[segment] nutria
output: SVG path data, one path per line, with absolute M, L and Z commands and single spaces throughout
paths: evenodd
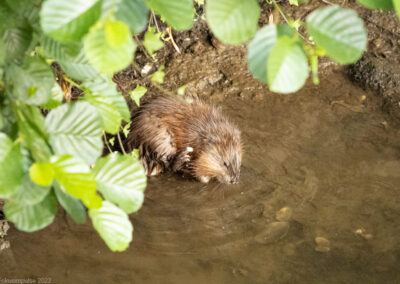
M 209 105 L 197 98 L 188 103 L 179 97 L 167 96 L 161 96 L 151 99 L 145 103 L 133 113 L 130 131 L 125 144 L 129 152 L 134 148 L 139 149 L 139 157 L 147 175 L 156 175 L 166 170 L 187 173 L 205 183 L 214 178 L 223 183 L 238 183 L 240 172 L 242 149 L 240 131 L 221 113 L 220 109 Z

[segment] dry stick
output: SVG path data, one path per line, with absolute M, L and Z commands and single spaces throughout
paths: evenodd
M 119 131 L 117 134 L 117 135 L 120 146 L 122 151 L 125 156 L 126 154 L 126 152 L 123 145 L 120 135 Z
M 149 58 L 153 59 L 154 62 L 154 60 L 147 51 L 146 49 L 136 35 L 134 36 L 136 44 L 142 49 L 146 57 Z
M 172 44 L 178 53 L 181 54 L 180 50 L 173 38 L 172 33 L 171 26 L 169 26 L 167 30 Z
M 103 135 L 105 143 L 109 151 L 109 153 L 112 153 L 112 151 L 109 145 L 104 131 L 103 130 Z

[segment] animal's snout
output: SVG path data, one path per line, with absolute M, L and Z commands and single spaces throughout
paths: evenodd
M 232 179 L 231 177 L 230 184 L 237 184 L 239 180 L 239 177 L 233 177 Z

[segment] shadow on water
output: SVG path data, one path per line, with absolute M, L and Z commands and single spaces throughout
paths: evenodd
M 150 179 L 143 208 L 131 217 L 135 226 L 134 240 L 130 248 L 124 253 L 111 253 L 89 223 L 76 226 L 61 210 L 54 224 L 43 230 L 29 235 L 10 228 L 9 237 L 12 247 L 3 258 L 1 277 L 51 277 L 55 283 L 399 283 L 400 215 L 400 133 L 376 108 L 373 96 L 352 85 L 339 71 L 322 77 L 320 87 L 308 85 L 296 95 L 284 96 L 269 93 L 265 87 L 256 92 L 264 94 L 245 98 L 233 95 L 224 99 L 223 110 L 242 128 L 245 150 L 241 179 L 238 185 L 230 186 L 213 183 L 206 185 L 174 175 L 168 174 Z

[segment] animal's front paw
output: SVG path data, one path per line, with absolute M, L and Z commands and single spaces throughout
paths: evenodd
M 210 179 L 211 178 L 204 176 L 202 176 L 198 179 L 203 183 L 208 183 Z

